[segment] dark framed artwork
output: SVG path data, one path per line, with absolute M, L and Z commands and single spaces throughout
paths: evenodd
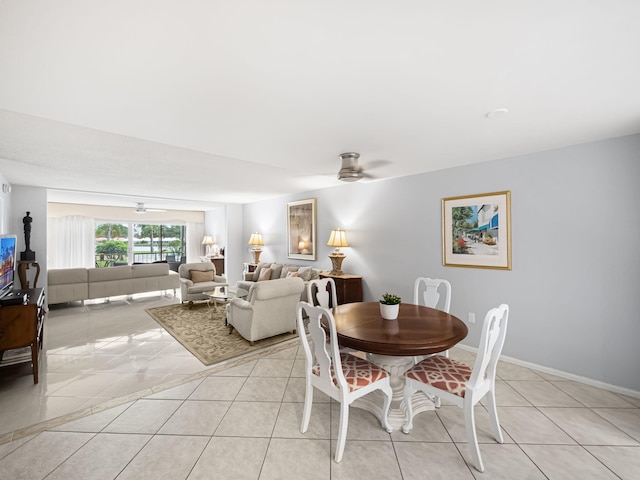
M 511 270 L 511 191 L 506 191 L 446 198 L 442 198 L 442 234 L 443 266 L 449 266 L 500 269 Z
M 287 220 L 288 258 L 316 261 L 316 198 L 289 202 L 287 205 Z

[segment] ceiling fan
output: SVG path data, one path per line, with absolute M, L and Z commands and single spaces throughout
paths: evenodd
M 135 213 L 142 214 L 149 212 L 166 212 L 166 210 L 162 209 L 145 208 L 144 203 L 142 202 L 138 202 L 135 211 Z
M 360 154 L 353 152 L 339 154 L 339 157 L 342 162 L 341 168 L 337 175 L 337 178 L 342 181 L 349 182 L 354 182 L 364 178 L 376 178 L 376 177 L 364 172 L 363 167 L 359 165 L 358 161 L 360 156 Z M 380 161 L 369 162 L 368 169 L 376 168 L 388 164 L 389 162 L 385 160 L 378 160 Z

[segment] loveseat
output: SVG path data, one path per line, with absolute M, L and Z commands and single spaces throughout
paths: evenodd
M 48 270 L 48 277 L 47 298 L 49 304 L 54 304 L 84 300 L 164 290 L 175 290 L 180 286 L 177 272 L 170 271 L 167 263 L 156 263 L 154 264 L 141 264 L 100 268 L 80 268 L 54 269 Z
M 227 307 L 227 320 L 231 334 L 234 327 L 252 346 L 255 341 L 288 332 L 296 332 L 296 308 L 301 294 L 304 289 L 304 281 L 300 278 L 290 277 L 267 281 L 255 282 L 250 286 L 246 300 L 239 298 L 232 298 Z
M 260 262 L 257 266 L 254 272 L 245 272 L 243 280 L 237 282 L 237 287 L 247 290 L 255 283 L 259 281 L 272 280 L 294 276 L 302 279 L 304 283 L 304 287 L 300 297 L 300 301 L 306 301 L 306 286 L 309 280 L 318 279 L 320 274 L 323 270 L 309 266 L 305 266 L 264 262 Z
M 216 269 L 214 264 L 208 260 L 205 262 L 200 262 L 186 263 L 179 266 L 178 270 L 181 293 L 181 303 L 188 302 L 190 307 L 193 305 L 193 301 L 209 299 L 203 292 L 213 291 L 216 287 L 228 285 L 226 277 L 222 275 L 216 275 Z

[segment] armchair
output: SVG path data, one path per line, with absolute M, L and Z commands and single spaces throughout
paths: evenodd
M 227 319 L 231 334 L 234 328 L 252 345 L 255 341 L 288 332 L 296 332 L 296 307 L 305 284 L 300 277 L 291 277 L 274 280 L 257 282 L 250 286 L 246 300 L 235 298 L 231 299 L 227 308 Z
M 226 277 L 222 275 L 216 275 L 216 270 L 214 264 L 209 262 L 198 262 L 181 264 L 178 269 L 181 291 L 181 303 L 188 301 L 191 309 L 193 301 L 209 299 L 203 292 L 211 291 L 220 286 L 228 285 Z

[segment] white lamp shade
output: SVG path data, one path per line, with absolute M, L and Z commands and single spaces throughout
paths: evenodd
M 348 247 L 349 245 L 346 238 L 346 234 L 345 230 L 341 229 L 335 229 L 331 231 L 330 239 L 327 244 L 328 246 L 337 247 L 335 248 L 344 247 Z
M 211 235 L 205 235 L 202 241 L 202 244 L 207 246 L 212 245 L 215 243 Z
M 263 242 L 261 233 L 252 233 L 248 243 L 250 245 L 259 246 L 263 246 L 264 244 Z

